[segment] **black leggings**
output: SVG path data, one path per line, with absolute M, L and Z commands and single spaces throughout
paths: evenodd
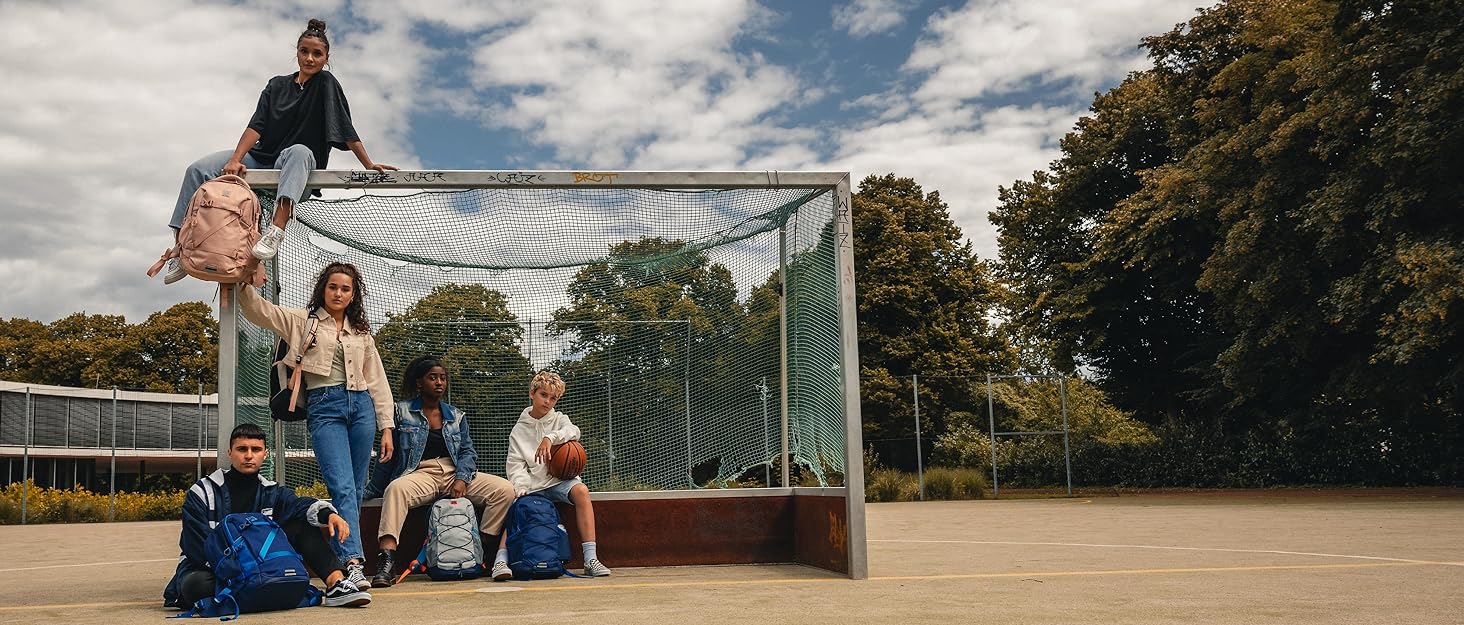
M 343 568 L 341 563 L 319 529 L 298 518 L 282 524 L 282 528 L 291 546 L 300 553 L 306 565 L 324 581 L 329 574 Z M 215 577 L 211 570 L 186 572 L 180 580 L 179 589 L 180 605 L 190 607 L 200 599 L 213 596 L 215 592 Z

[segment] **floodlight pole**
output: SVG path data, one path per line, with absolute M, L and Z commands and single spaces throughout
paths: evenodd
M 789 360 L 787 300 L 789 277 L 787 271 L 787 238 L 786 225 L 779 227 L 779 271 L 780 281 L 779 304 L 779 337 L 780 355 L 779 362 L 780 384 L 779 388 L 780 404 L 780 434 L 781 444 L 779 464 L 781 468 L 779 487 L 788 487 L 790 482 L 789 443 L 789 389 L 788 378 Z
M 1065 456 L 1065 463 L 1067 483 L 1067 494 L 1070 498 L 1073 494 L 1072 487 L 1072 477 L 1070 447 L 1070 433 L 1068 413 L 1068 401 L 1065 377 L 1059 375 L 1058 379 L 1059 383 L 1063 434 L 1063 440 Z
M 996 446 L 996 437 L 994 425 L 994 410 L 992 376 L 988 373 L 986 376 L 986 381 L 988 405 L 988 417 L 991 449 L 992 479 L 993 497 L 999 497 L 999 487 L 997 475 Z
M 919 403 L 918 374 L 912 374 L 912 381 L 914 400 L 915 437 L 916 445 L 917 474 L 918 488 L 918 497 L 922 502 L 924 498 L 922 448 Z
M 109 511 L 108 518 L 109 522 L 115 520 L 116 469 L 116 427 L 118 403 L 118 389 L 114 385 L 112 397 L 111 442 L 110 476 L 109 491 Z
M 196 440 L 196 479 L 201 479 L 202 475 L 202 452 L 204 435 L 206 430 L 206 415 L 203 398 L 204 385 L 201 381 L 198 386 L 198 409 L 199 419 L 198 430 Z
M 690 368 L 692 337 L 690 320 L 688 319 L 685 324 L 686 329 L 685 338 L 685 349 L 683 383 L 686 424 L 687 479 L 688 484 L 691 489 L 696 487 L 693 471 L 691 410 L 690 401 Z
M 22 480 L 21 525 L 26 524 L 28 515 L 29 465 L 29 447 L 31 439 L 32 424 L 34 412 L 30 386 L 27 386 L 25 390 L 26 416 L 25 434 L 23 451 Z

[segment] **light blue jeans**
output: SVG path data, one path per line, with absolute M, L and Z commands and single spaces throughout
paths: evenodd
M 569 493 L 574 485 L 582 483 L 582 481 L 578 476 L 569 480 L 562 481 L 555 485 L 532 493 L 543 496 L 554 502 L 570 504 L 573 504 L 569 497 Z
M 281 171 L 275 200 L 288 199 L 293 203 L 298 203 L 299 199 L 306 196 L 306 185 L 310 171 L 316 167 L 313 153 L 304 145 L 296 144 L 283 149 L 274 165 Z M 202 157 L 187 167 L 169 226 L 176 230 L 181 228 L 190 199 L 203 183 L 219 176 L 233 154 L 233 150 L 225 150 Z M 261 163 L 247 153 L 241 161 L 247 169 L 266 169 Z
M 353 559 L 364 561 L 359 521 L 361 498 L 365 487 L 376 430 L 376 418 L 374 402 L 367 391 L 350 391 L 343 384 L 307 390 L 307 428 L 319 468 L 333 504 L 350 528 L 350 535 L 344 544 L 334 540 L 329 541 L 343 563 Z

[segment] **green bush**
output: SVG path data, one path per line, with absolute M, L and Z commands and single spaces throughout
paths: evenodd
M 875 502 L 911 501 L 916 499 L 918 491 L 917 479 L 915 475 L 888 468 L 877 468 L 869 472 L 866 481 L 866 502 Z
M 293 490 L 297 497 L 309 497 L 317 499 L 330 499 L 329 491 L 323 483 L 324 482 L 316 481 L 308 485 L 295 486 Z
M 26 497 L 26 523 L 77 523 L 106 521 L 111 503 L 108 494 L 90 492 L 78 486 L 72 489 L 58 489 L 39 487 L 30 482 L 28 493 L 22 493 L 26 486 L 21 483 L 10 484 L 0 491 L 0 524 L 19 524 L 21 520 L 22 496 Z M 168 492 L 139 493 L 123 492 L 116 493 L 115 521 L 175 520 L 181 518 L 181 510 L 186 491 L 177 490 Z
M 983 499 L 989 486 L 985 473 L 977 469 L 967 468 L 932 467 L 924 472 L 925 500 L 960 500 Z

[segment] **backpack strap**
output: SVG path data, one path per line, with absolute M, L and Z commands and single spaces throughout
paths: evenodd
M 310 308 L 307 313 L 310 320 L 307 332 L 296 355 L 289 385 L 291 392 L 289 407 L 290 412 L 296 411 L 302 376 L 300 365 L 302 361 L 304 353 L 315 345 L 318 328 L 318 319 L 315 308 Z
M 424 541 L 423 545 L 416 558 L 411 562 L 406 567 L 395 580 L 395 584 L 400 584 L 411 574 L 415 572 L 424 572 L 426 568 L 425 564 L 428 547 L 430 543 L 430 537 Z
M 149 277 L 153 277 L 162 269 L 168 260 L 179 256 L 176 245 L 167 249 L 161 256 L 149 269 L 145 274 Z

